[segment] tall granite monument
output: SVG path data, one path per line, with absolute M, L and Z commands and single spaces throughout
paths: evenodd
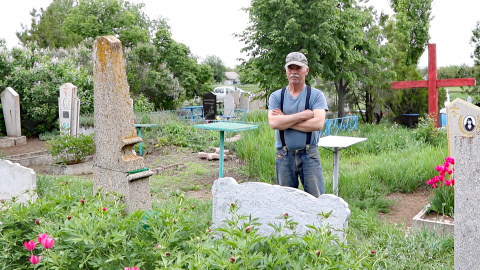
M 103 187 L 102 192 L 114 191 L 125 196 L 124 201 L 127 205 L 127 211 L 151 209 L 151 200 L 149 178 L 153 173 L 144 166 L 143 158 L 137 155 L 134 150 L 134 145 L 143 141 L 137 135 L 135 127 L 132 101 L 130 97 L 121 42 L 115 36 L 102 36 L 95 41 L 93 48 L 94 70 L 94 114 L 96 151 L 94 165 L 94 193 L 99 187 Z

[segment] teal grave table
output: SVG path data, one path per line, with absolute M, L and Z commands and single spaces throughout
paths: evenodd
M 210 130 L 218 130 L 220 133 L 220 155 L 219 174 L 219 178 L 223 178 L 224 149 L 224 131 L 234 132 L 238 132 L 258 128 L 258 126 L 256 125 L 245 124 L 230 122 L 215 122 L 213 123 L 194 125 L 195 128 L 198 128 Z
M 142 138 L 142 134 L 141 129 L 144 128 L 150 128 L 159 126 L 156 124 L 135 124 L 135 126 L 137 130 L 138 137 Z M 142 142 L 139 142 L 139 155 L 142 156 L 143 156 L 143 149 Z
M 339 151 L 343 148 L 345 148 L 360 142 L 367 140 L 367 138 L 356 137 L 340 136 L 326 136 L 319 139 L 317 146 L 327 148 L 333 148 L 333 194 L 338 195 L 339 168 Z

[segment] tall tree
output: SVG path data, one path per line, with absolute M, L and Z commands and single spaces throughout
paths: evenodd
M 46 10 L 41 9 L 38 13 L 35 9 L 31 11 L 32 19 L 30 29 L 26 26 L 23 26 L 23 32 L 17 32 L 17 35 L 23 44 L 30 41 L 36 41 L 40 47 L 52 47 L 56 48 L 61 47 L 75 46 L 81 41 L 87 38 L 95 39 L 96 37 L 106 35 L 114 35 L 119 38 L 124 46 L 128 47 L 141 42 L 148 42 L 150 38 L 151 29 L 154 25 L 143 11 L 144 3 L 135 4 L 122 0 L 54 0 Z
M 292 51 L 301 51 L 309 58 L 310 78 L 318 76 L 335 83 L 338 96 L 338 113 L 340 117 L 345 115 L 344 111 L 346 96 L 350 90 L 349 86 L 357 81 L 364 67 L 374 70 L 379 70 L 380 66 L 375 58 L 369 55 L 378 55 L 379 48 L 377 42 L 371 42 L 365 32 L 372 22 L 372 18 L 368 10 L 358 6 L 354 0 L 323 0 L 293 1 L 281 0 L 277 1 L 261 0 L 253 0 L 250 7 L 246 10 L 250 12 L 250 24 L 242 34 L 238 35 L 247 46 L 242 50 L 247 52 L 251 58 L 246 68 L 256 70 L 255 75 L 261 86 L 268 94 L 286 84 L 285 73 L 283 66 L 285 56 Z

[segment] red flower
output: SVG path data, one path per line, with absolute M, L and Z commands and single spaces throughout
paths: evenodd
M 247 227 L 245 230 L 246 233 L 250 233 L 251 229 L 250 227 Z
M 41 258 L 41 256 L 36 256 L 32 254 L 30 258 L 29 259 L 30 262 L 34 265 L 38 264 L 40 262 Z
M 36 219 L 35 222 L 37 225 L 40 225 L 40 220 L 38 219 Z
M 288 217 L 289 215 L 290 214 L 286 213 L 285 212 L 284 217 Z
M 321 255 L 322 251 L 321 250 L 317 250 L 316 253 L 317 257 Z
M 231 257 L 229 258 L 232 263 L 236 261 L 237 260 L 233 257 Z
M 105 207 L 104 206 L 103 211 L 106 211 L 108 209 Z
M 84 198 L 83 200 L 82 198 L 80 201 L 81 204 L 84 204 L 85 202 Z
M 172 254 L 170 252 L 165 252 L 167 253 L 164 255 L 169 256 Z
M 373 255 L 377 254 L 376 253 L 376 251 L 372 250 L 371 253 Z
M 68 221 L 69 220 L 72 218 L 69 214 L 67 217 Z
M 37 243 L 32 240 L 31 240 L 27 242 L 24 242 L 24 245 L 27 250 L 30 251 L 34 250 L 36 245 L 36 244 Z

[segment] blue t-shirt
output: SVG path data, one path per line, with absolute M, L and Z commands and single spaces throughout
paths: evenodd
M 283 113 L 286 115 L 293 114 L 305 110 L 306 92 L 306 85 L 299 95 L 295 98 L 293 98 L 289 91 L 289 87 L 286 88 L 283 107 Z M 291 129 L 288 129 L 284 131 L 287 149 L 292 150 L 304 148 L 306 144 L 307 133 Z M 328 106 L 323 92 L 312 87 L 309 102 L 309 107 L 311 110 L 322 109 L 328 110 Z M 281 96 L 282 89 L 279 89 L 271 94 L 269 98 L 268 109 L 272 110 L 276 108 L 280 108 Z M 314 146 L 318 143 L 319 135 L 319 131 L 312 132 L 310 145 Z M 279 130 L 276 130 L 276 137 L 275 148 L 281 148 L 282 146 Z

